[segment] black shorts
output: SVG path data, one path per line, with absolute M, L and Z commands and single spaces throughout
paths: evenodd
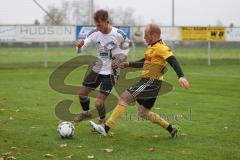
M 110 93 L 115 83 L 115 80 L 113 75 L 105 75 L 99 74 L 91 70 L 90 73 L 88 73 L 84 79 L 84 83 L 83 81 L 82 85 L 89 88 L 96 89 L 100 84 L 100 92 L 102 92 L 108 94 Z
M 148 78 L 142 78 L 137 84 L 133 86 L 129 89 L 128 90 L 132 95 L 138 103 L 140 105 L 142 105 L 147 108 L 150 109 L 152 108 L 157 98 L 159 91 L 160 90 L 162 81 L 158 80 L 156 80 Z

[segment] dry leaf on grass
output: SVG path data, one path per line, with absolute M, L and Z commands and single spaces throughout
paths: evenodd
M 154 138 L 158 138 L 160 136 L 156 135 L 151 136 Z
M 13 120 L 15 119 L 11 116 L 10 115 L 9 120 Z
M 13 156 L 9 156 L 11 157 L 7 157 L 7 160 L 15 160 L 17 159 Z
M 0 160 L 4 160 L 4 158 L 2 157 L 0 157 Z
M 0 125 L 6 124 L 8 121 L 1 121 L 0 119 Z
M 182 132 L 178 134 L 180 135 L 178 136 L 187 136 L 187 134 Z
M 105 148 L 104 151 L 108 153 L 111 153 L 113 150 L 113 148 Z
M 147 149 L 149 152 L 153 152 L 155 149 L 152 147 Z
M 145 137 L 142 135 L 138 135 L 137 138 L 139 138 L 143 139 Z
M 11 149 L 16 149 L 18 147 L 12 146 Z
M 7 157 L 11 155 L 13 153 L 11 152 L 6 152 L 2 154 L 2 156 Z
M 49 158 L 53 157 L 53 155 L 48 153 L 49 154 L 45 154 L 44 157 Z
M 72 156 L 74 155 L 71 155 L 64 157 L 64 159 L 72 159 Z
M 15 111 L 16 113 L 21 111 L 20 110 L 18 107 Z
M 5 111 L 5 109 L 4 108 L 0 108 L 0 113 Z
M 90 159 L 94 159 L 94 155 L 88 155 L 87 158 Z
M 114 135 L 114 132 L 109 132 L 108 135 L 110 137 L 114 137 L 115 133 Z
M 47 135 L 49 134 L 44 133 L 40 136 L 45 137 L 49 136 Z
M 77 147 L 76 145 L 76 148 L 80 148 L 79 149 L 84 147 L 82 145 L 78 145 Z
M 64 148 L 68 146 L 67 145 L 66 143 L 64 144 L 60 144 L 59 146 L 60 148 Z

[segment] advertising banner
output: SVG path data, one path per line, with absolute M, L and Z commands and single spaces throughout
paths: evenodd
M 16 40 L 16 26 L 0 26 L 0 42 L 15 42 Z
M 182 40 L 189 40 L 206 41 L 225 41 L 225 28 L 223 27 L 181 27 L 181 34 Z
M 73 26 L 17 26 L 17 41 L 20 42 L 71 42 L 75 41 L 75 27 Z

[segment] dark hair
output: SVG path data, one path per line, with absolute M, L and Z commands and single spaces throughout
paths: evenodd
M 97 11 L 94 13 L 94 20 L 98 22 L 99 21 L 108 21 L 109 19 L 108 12 L 105 10 L 101 9 Z

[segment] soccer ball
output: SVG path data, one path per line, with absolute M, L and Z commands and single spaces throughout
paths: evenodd
M 73 136 L 74 134 L 75 129 L 74 125 L 70 122 L 65 121 L 63 122 L 62 122 L 58 125 L 57 130 L 58 134 L 63 138 L 69 138 Z

